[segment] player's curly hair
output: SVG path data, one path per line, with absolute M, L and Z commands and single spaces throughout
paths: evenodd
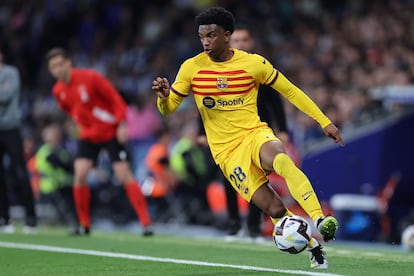
M 214 24 L 218 25 L 224 28 L 225 31 L 230 31 L 230 33 L 233 33 L 235 26 L 235 20 L 233 14 L 229 11 L 222 7 L 211 7 L 199 13 L 195 18 L 195 22 L 197 27 L 201 25 L 205 25 Z

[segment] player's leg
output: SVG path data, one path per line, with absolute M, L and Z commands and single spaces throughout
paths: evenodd
M 308 249 L 310 260 L 310 266 L 311 268 L 324 269 L 328 268 L 328 261 L 322 246 L 315 238 L 312 238 L 308 245 Z
M 220 167 L 224 174 L 231 184 L 239 193 L 243 198 L 259 207 L 263 212 L 269 216 L 275 225 L 283 216 L 293 215 L 287 209 L 280 197 L 272 187 L 268 183 L 268 179 L 263 170 L 261 163 L 261 157 L 260 152 L 264 143 L 270 140 L 277 140 L 277 138 L 266 130 L 259 133 L 252 133 L 251 139 L 245 139 L 238 149 L 233 150 L 231 155 L 225 162 L 219 163 Z M 327 261 L 323 254 L 322 248 L 316 240 L 312 239 L 309 244 L 309 250 L 311 258 L 311 267 L 316 268 L 327 268 Z M 253 158 L 246 158 L 246 154 L 251 156 Z M 270 172 L 272 169 L 268 169 Z
M 4 169 L 3 164 L 0 164 L 0 233 L 12 233 L 16 232 L 14 227 L 10 222 L 9 211 L 8 190 L 6 184 L 5 173 Z M 2 145 L 0 145 L 0 160 L 3 160 L 4 151 Z M 1 135 L 0 134 L 0 143 L 2 139 Z
M 25 225 L 24 230 L 28 232 L 33 233 L 35 229 L 37 222 L 35 211 L 34 195 L 31 187 L 30 182 L 23 151 L 23 143 L 19 129 L 15 129 L 7 131 L 7 141 L 5 141 L 5 149 L 10 159 L 12 168 L 14 170 L 14 174 L 16 178 L 17 187 L 20 194 L 22 200 L 22 204 L 25 209 Z
M 264 184 L 256 190 L 252 197 L 252 202 L 255 204 L 268 215 L 269 215 L 275 225 L 281 217 L 293 214 L 287 209 L 284 205 L 280 197 L 268 184 Z M 318 268 L 323 269 L 328 268 L 328 262 L 322 247 L 316 239 L 312 238 L 308 245 L 308 250 L 310 258 L 310 264 L 311 268 Z
M 128 198 L 137 216 L 144 229 L 143 234 L 144 236 L 148 236 L 154 234 L 150 227 L 152 223 L 149 214 L 146 199 L 142 192 L 139 184 L 134 178 L 130 169 L 129 163 L 125 161 L 114 161 L 113 164 L 113 169 L 117 177 L 123 185 L 126 192 Z
M 270 216 L 273 223 L 276 224 L 283 216 L 292 215 L 288 209 L 286 208 L 279 195 L 266 183 L 262 185 L 256 190 L 252 196 L 251 201 L 254 204 L 263 211 L 266 215 Z
M 142 234 L 145 236 L 149 236 L 154 233 L 150 227 L 152 223 L 149 213 L 146 199 L 142 192 L 141 187 L 138 182 L 134 177 L 130 166 L 128 154 L 126 148 L 115 139 L 114 139 L 109 142 L 107 146 L 112 162 L 112 166 L 115 174 L 119 180 L 122 184 L 126 192 L 128 198 L 138 218 L 144 229 Z
M 260 153 L 260 149 L 265 142 L 271 139 L 277 139 L 270 130 L 266 128 L 258 131 L 252 131 L 249 137 L 246 137 L 238 147 L 232 151 L 228 158 L 223 162 L 219 163 L 221 170 L 236 191 L 248 202 L 252 202 L 266 214 L 271 218 L 274 225 L 281 218 L 286 215 L 290 215 L 279 196 L 268 184 L 268 179 L 261 166 Z M 251 158 L 246 157 L 251 155 Z
M 93 167 L 96 159 L 99 153 L 101 146 L 85 140 L 78 140 L 78 147 L 74 163 L 74 178 L 72 190 L 73 190 L 73 199 L 79 224 L 79 226 L 69 233 L 72 235 L 89 235 L 91 223 L 90 214 L 90 209 L 91 193 L 87 181 L 87 177 L 89 172 Z
M 91 224 L 90 213 L 90 208 L 91 194 L 90 189 L 87 183 L 87 177 L 89 172 L 93 167 L 93 161 L 88 158 L 81 157 L 74 160 L 74 171 L 73 194 L 73 198 L 77 216 L 78 218 L 79 227 L 77 227 L 69 234 L 76 235 L 85 235 L 89 234 Z
M 316 224 L 325 241 L 330 240 L 334 238 L 334 234 L 338 226 L 336 219 L 330 216 L 325 217 L 316 194 L 309 180 L 303 172 L 299 169 L 285 152 L 282 144 L 277 141 L 267 141 L 262 146 L 260 150 L 260 156 L 262 167 L 265 171 L 269 171 L 273 170 L 285 179 L 290 192 L 293 197 L 307 213 Z
M 226 164 L 221 164 L 223 171 L 227 172 L 228 178 L 233 181 L 232 184 L 246 200 L 253 202 L 258 207 L 266 214 L 269 215 L 275 225 L 283 216 L 292 215 L 287 209 L 279 196 L 273 188 L 268 184 L 268 180 L 263 171 L 269 172 L 273 170 L 271 166 L 263 168 L 263 158 L 262 154 L 263 146 L 270 142 L 274 142 L 281 145 L 281 143 L 277 143 L 278 139 L 268 130 L 264 129 L 255 135 L 253 140 L 246 142 L 249 144 L 243 147 L 243 152 L 236 152 L 234 158 L 227 160 Z M 311 260 L 311 267 L 316 268 L 327 268 L 327 261 L 323 253 L 322 248 L 316 240 L 312 239 L 309 243 L 309 249 Z M 252 158 L 250 159 L 238 155 L 242 155 L 250 149 Z M 275 149 L 267 149 L 272 152 L 283 152 L 283 146 Z M 252 163 L 248 162 L 252 159 Z
M 251 198 L 251 202 L 255 204 L 265 213 L 270 216 L 271 220 L 275 224 L 279 221 L 281 217 L 285 216 L 292 215 L 292 214 L 284 205 L 280 197 L 273 189 L 269 184 L 264 184 L 256 189 Z M 328 268 L 328 262 L 322 249 L 322 247 L 316 239 L 312 238 L 308 245 L 308 250 L 310 257 L 310 264 L 311 268 Z

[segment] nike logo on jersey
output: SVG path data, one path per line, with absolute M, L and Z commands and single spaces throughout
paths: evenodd
M 266 64 L 266 59 L 264 59 L 262 63 L 265 64 Z
M 312 195 L 313 191 L 310 191 L 306 192 L 306 193 L 302 195 L 303 200 L 305 200 L 305 201 Z

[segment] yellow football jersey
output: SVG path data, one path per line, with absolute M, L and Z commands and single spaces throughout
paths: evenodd
M 194 57 L 186 60 L 181 66 L 171 89 L 169 97 L 164 99 L 158 99 L 158 108 L 163 115 L 173 112 L 188 95 L 192 91 L 194 95 L 195 102 L 200 113 L 205 129 L 210 149 L 216 162 L 220 163 L 240 142 L 251 130 L 267 125 L 260 121 L 257 110 L 257 96 L 260 84 L 270 85 L 302 110 L 315 119 L 322 125 L 326 126 L 329 121 L 310 99 L 300 90 L 280 74 L 267 59 L 257 54 L 248 53 L 233 48 L 234 55 L 230 60 L 222 62 L 213 62 L 206 53 L 201 53 Z

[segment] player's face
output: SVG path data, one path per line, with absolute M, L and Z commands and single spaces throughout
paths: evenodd
M 215 24 L 211 24 L 207 25 L 200 25 L 198 30 L 199 34 L 200 40 L 204 49 L 204 52 L 214 61 L 222 61 L 226 60 L 227 55 L 229 48 L 230 32 L 225 30 L 221 27 Z
M 230 47 L 238 49 L 249 52 L 253 49 L 253 40 L 248 31 L 244 29 L 238 29 L 233 32 L 233 33 L 230 38 Z
M 61 55 L 57 55 L 57 56 L 50 58 L 48 62 L 48 67 L 50 72 L 56 79 L 61 80 L 66 82 L 68 81 L 70 76 L 71 62 L 70 60 Z

